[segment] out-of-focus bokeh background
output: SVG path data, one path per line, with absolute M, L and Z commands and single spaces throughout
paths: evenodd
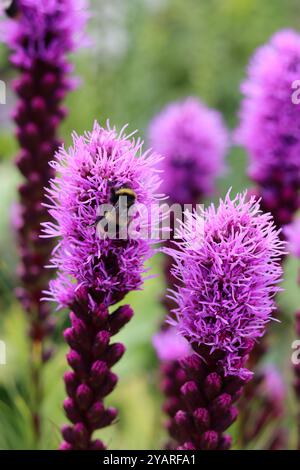
M 76 73 L 82 81 L 80 87 L 68 97 L 67 103 L 70 113 L 61 130 L 61 137 L 68 145 L 73 129 L 79 133 L 91 127 L 95 118 L 104 124 L 107 118 L 119 127 L 128 122 L 130 130 L 139 129 L 142 136 L 146 136 L 147 125 L 152 116 L 170 101 L 193 95 L 200 97 L 206 104 L 221 111 L 229 128 L 235 127 L 240 99 L 239 85 L 244 76 L 247 63 L 255 48 L 266 41 L 277 30 L 288 27 L 300 29 L 300 5 L 298 0 L 94 0 L 92 4 L 93 16 L 88 24 L 94 45 L 72 58 L 75 64 Z M 34 448 L 29 409 L 31 379 L 28 367 L 28 343 L 26 339 L 26 319 L 14 295 L 14 288 L 17 284 L 16 272 L 17 256 L 14 236 L 10 221 L 18 183 L 21 179 L 14 165 L 14 159 L 17 149 L 10 113 L 14 103 L 13 94 L 8 90 L 8 103 L 0 107 L 0 340 L 5 341 L 7 350 L 7 365 L 0 365 L 0 449 Z M 158 256 L 149 263 L 158 278 L 147 281 L 144 291 L 131 294 L 127 299 L 134 307 L 135 317 L 120 335 L 127 346 L 127 353 L 116 369 L 121 377 L 118 387 L 108 400 L 120 409 L 120 421 L 100 434 L 112 449 L 157 449 L 162 446 L 165 438 L 162 425 L 161 398 L 158 386 L 158 363 L 151 344 L 151 339 L 164 314 L 159 298 L 164 294 L 164 283 L 160 267 L 162 259 Z M 62 375 L 66 368 L 65 355 L 66 349 L 61 336 L 62 327 L 67 322 L 67 312 L 53 312 L 57 319 L 57 331 L 55 337 L 57 351 L 53 360 L 46 366 L 45 375 L 44 430 L 40 447 L 46 449 L 57 448 L 59 441 L 59 427 L 65 420 L 61 406 L 64 396 Z M 272 328 L 270 355 L 265 360 L 278 364 L 284 375 L 287 386 L 291 385 L 291 344 L 295 337 L 293 330 L 293 314 L 299 305 L 299 288 L 297 284 L 297 262 L 290 258 L 285 265 L 285 291 L 280 297 L 282 311 L 281 324 L 275 323 Z M 228 153 L 228 172 L 219 182 L 215 198 L 225 193 L 231 185 L 234 192 L 250 186 L 246 175 L 247 157 L 243 150 L 235 148 Z M 295 404 L 291 391 L 287 401 L 286 428 L 290 434 L 290 447 L 295 446 Z M 14 75 L 8 61 L 8 52 L 4 44 L 0 47 L 0 78 L 9 84 Z M 232 431 L 236 442 L 238 435 L 236 426 Z M 256 442 L 254 447 L 261 448 L 262 442 Z

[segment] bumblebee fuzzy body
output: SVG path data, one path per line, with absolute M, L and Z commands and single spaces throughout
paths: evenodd
M 111 188 L 110 203 L 113 207 L 113 210 L 104 212 L 104 216 L 100 216 L 96 218 L 95 225 L 97 226 L 97 230 L 102 236 L 105 232 L 103 225 L 110 224 L 119 232 L 120 228 L 125 227 L 130 220 L 130 216 L 128 216 L 128 210 L 135 204 L 137 197 L 135 192 L 130 188 L 126 187 L 122 187 L 118 189 Z
M 128 210 L 136 201 L 136 193 L 130 188 L 125 187 L 121 187 L 120 189 L 114 190 L 114 188 L 111 192 L 111 195 L 110 202 L 115 206 L 119 204 L 119 198 L 121 197 L 125 197 L 127 198 L 126 202 Z
M 9 18 L 15 19 L 19 17 L 20 13 L 18 5 L 18 0 L 2 0 L 4 11 Z

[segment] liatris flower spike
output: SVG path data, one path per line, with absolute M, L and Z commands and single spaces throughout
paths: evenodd
M 232 405 L 242 392 L 242 388 L 252 377 L 252 371 L 246 369 L 245 364 L 251 350 L 258 339 L 262 336 L 275 308 L 274 297 L 280 289 L 279 284 L 282 273 L 280 259 L 284 251 L 284 243 L 280 240 L 270 215 L 261 212 L 258 204 L 253 197 L 247 201 L 246 193 L 231 200 L 229 193 L 216 209 L 214 204 L 200 214 L 187 214 L 187 221 L 182 227 L 180 235 L 184 245 L 167 251 L 174 259 L 175 265 L 173 271 L 180 284 L 173 296 L 178 306 L 175 310 L 177 328 L 190 343 L 195 353 L 180 362 L 188 380 L 181 386 L 181 395 L 184 399 L 184 407 L 176 413 L 169 425 L 170 432 L 180 449 L 221 449 L 230 447 L 230 438 L 223 433 L 237 417 L 237 409 Z
M 240 126 L 236 133 L 237 142 L 245 147 L 250 157 L 249 175 L 255 182 L 257 186 L 254 191 L 261 199 L 261 206 L 264 211 L 272 213 L 276 226 L 280 227 L 291 223 L 299 205 L 300 174 L 298 129 L 300 124 L 300 118 L 298 106 L 294 103 L 292 98 L 294 82 L 298 80 L 300 69 L 300 34 L 291 30 L 284 30 L 275 34 L 266 45 L 258 49 L 250 62 L 247 79 L 242 85 L 243 98 L 240 114 Z M 258 363 L 269 348 L 265 337 L 263 343 L 258 346 L 252 354 L 252 361 Z M 249 410 L 247 414 L 253 418 L 252 408 L 249 401 Z M 286 233 L 282 230 L 281 237 Z
M 258 184 L 258 193 L 262 198 L 262 209 L 272 212 L 276 225 L 280 227 L 290 223 L 299 205 L 300 173 L 300 164 L 299 155 L 300 147 L 299 132 L 300 118 L 299 107 L 294 103 L 292 98 L 294 82 L 299 79 L 300 71 L 300 34 L 291 30 L 284 30 L 275 34 L 267 44 L 257 50 L 250 62 L 247 79 L 242 85 L 241 89 L 244 96 L 240 113 L 240 126 L 236 133 L 237 142 L 244 146 L 249 153 L 250 161 L 249 175 Z
M 45 272 L 44 266 L 48 263 L 52 247 L 51 241 L 39 238 L 40 224 L 47 219 L 47 210 L 41 205 L 44 198 L 44 189 L 53 173 L 48 163 L 59 146 L 57 131 L 61 121 L 66 116 L 66 110 L 61 103 L 66 94 L 75 85 L 69 75 L 72 69 L 66 55 L 85 43 L 84 28 L 87 17 L 85 1 L 79 0 L 14 0 L 11 5 L 7 2 L 6 18 L 0 22 L 1 38 L 8 46 L 11 52 L 11 62 L 19 72 L 20 76 L 13 84 L 19 99 L 14 114 L 17 130 L 16 134 L 21 148 L 16 163 L 24 179 L 19 188 L 20 203 L 14 223 L 17 232 L 20 255 L 20 264 L 18 270 L 21 284 L 16 293 L 28 315 L 30 326 L 30 335 L 32 343 L 32 380 L 34 396 L 32 402 L 34 428 L 36 435 L 40 435 L 40 424 L 39 409 L 42 398 L 41 364 L 51 356 L 51 349 L 45 344 L 53 329 L 49 306 L 40 302 L 42 292 L 48 285 L 50 272 Z
M 154 118 L 149 127 L 149 141 L 151 146 L 165 157 L 162 162 L 163 176 L 163 192 L 170 197 L 171 203 L 190 204 L 197 204 L 199 200 L 212 192 L 215 181 L 225 169 L 224 159 L 228 145 L 228 135 L 221 116 L 217 111 L 208 108 L 197 99 L 190 97 L 181 102 L 169 104 L 163 111 Z
M 51 203 L 48 210 L 55 221 L 45 224 L 45 236 L 61 237 L 52 257 L 52 266 L 58 270 L 58 277 L 50 283 L 49 298 L 57 301 L 59 306 L 71 308 L 71 327 L 65 331 L 64 336 L 71 349 L 66 358 L 73 371 L 66 374 L 64 379 L 68 396 L 64 403 L 65 413 L 73 425 L 62 428 L 64 440 L 61 449 L 104 449 L 102 441 L 91 439 L 94 431 L 110 424 L 115 420 L 117 412 L 114 408 L 104 408 L 103 399 L 114 389 L 118 378 L 110 369 L 123 355 L 125 348 L 121 343 L 111 343 L 111 339 L 130 319 L 133 313 L 129 306 L 123 306 L 110 313 L 108 309 L 121 300 L 129 291 L 141 289 L 143 281 L 144 263 L 152 254 L 152 240 L 129 235 L 127 239 L 112 238 L 98 234 L 95 225 L 99 207 L 110 202 L 112 195 L 125 186 L 134 192 L 137 203 L 143 204 L 148 211 L 159 200 L 155 193 L 160 181 L 156 167 L 160 157 L 150 152 L 142 153 L 142 143 L 124 135 L 124 131 L 117 135 L 116 130 L 109 127 L 105 129 L 95 123 L 93 131 L 82 136 L 73 135 L 73 146 L 67 151 L 61 148 L 52 164 L 58 175 L 51 183 L 48 193 Z M 150 231 L 152 222 L 148 217 L 145 210 L 135 220 L 142 228 L 147 223 Z

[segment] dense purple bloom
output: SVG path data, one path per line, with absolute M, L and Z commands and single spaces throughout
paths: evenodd
M 138 289 L 143 285 L 142 274 L 145 270 L 144 263 L 152 254 L 150 247 L 151 241 L 140 238 L 125 240 L 114 240 L 97 236 L 94 223 L 97 218 L 97 210 L 103 204 L 109 204 L 112 188 L 130 187 L 135 193 L 137 203 L 142 203 L 150 212 L 151 206 L 157 202 L 155 192 L 160 184 L 158 172 L 153 166 L 162 158 L 150 152 L 142 153 L 142 144 L 140 140 L 132 140 L 124 135 L 124 128 L 118 136 L 114 128 L 103 129 L 96 122 L 93 130 L 83 136 L 73 135 L 73 146 L 68 151 L 63 147 L 57 152 L 55 161 L 50 163 L 59 176 L 52 180 L 48 195 L 52 203 L 49 212 L 55 221 L 44 224 L 46 235 L 52 237 L 62 237 L 52 256 L 52 267 L 59 269 L 59 277 L 50 283 L 52 297 L 62 306 L 68 306 L 77 286 L 92 289 L 106 305 L 110 305 L 123 298 L 127 292 Z M 142 220 L 145 214 L 141 214 L 141 225 L 148 223 Z
M 221 200 L 218 209 L 213 204 L 199 215 L 187 214 L 187 223 L 182 229 L 182 237 L 186 248 L 179 250 L 167 250 L 177 262 L 173 272 L 183 284 L 174 295 L 178 308 L 175 312 L 177 317 L 178 327 L 182 334 L 195 344 L 208 348 L 211 354 L 215 351 L 222 352 L 221 362 L 227 374 L 240 374 L 245 354 L 262 335 L 275 307 L 274 296 L 280 289 L 278 285 L 282 272 L 279 261 L 283 251 L 283 245 L 280 241 L 270 215 L 261 213 L 258 203 L 252 198 L 247 203 L 245 194 L 236 197 L 232 202 L 227 194 L 225 201 Z M 197 231 L 204 223 L 204 230 Z
M 216 111 L 208 108 L 197 99 L 191 97 L 183 101 L 170 104 L 159 114 L 153 119 L 149 129 L 149 139 L 151 146 L 165 157 L 162 163 L 163 175 L 163 190 L 170 198 L 172 202 L 183 204 L 197 203 L 201 197 L 205 197 L 212 192 L 216 178 L 224 171 L 224 159 L 228 144 L 228 136 L 220 114 Z
M 245 147 L 249 154 L 250 160 L 249 176 L 259 185 L 259 193 L 262 198 L 262 208 L 272 212 L 276 225 L 281 226 L 291 222 L 293 215 L 299 206 L 300 170 L 299 154 L 300 150 L 299 130 L 300 120 L 300 107 L 292 102 L 293 82 L 299 79 L 300 73 L 300 35 L 292 30 L 284 30 L 275 34 L 268 43 L 257 50 L 250 62 L 247 79 L 242 85 L 243 100 L 240 113 L 240 126 L 237 132 L 237 141 Z
M 63 98 L 74 85 L 70 77 L 71 67 L 67 55 L 83 43 L 83 29 L 87 16 L 84 2 L 80 0 L 18 0 L 13 3 L 16 7 L 13 17 L 0 20 L 1 38 L 10 49 L 10 60 L 20 75 L 13 84 L 18 100 L 13 116 L 17 126 L 16 135 L 21 148 L 16 163 L 24 179 L 19 188 L 20 205 L 15 211 L 16 217 L 13 222 L 17 232 L 20 255 L 19 276 L 22 285 L 17 289 L 17 295 L 29 317 L 32 346 L 31 362 L 33 382 L 34 398 L 33 423 L 36 435 L 40 434 L 39 411 L 41 399 L 41 384 L 40 363 L 51 357 L 51 350 L 47 349 L 46 341 L 53 329 L 49 305 L 40 303 L 42 292 L 48 284 L 50 273 L 45 271 L 44 267 L 48 262 L 53 245 L 51 241 L 40 238 L 40 224 L 48 219 L 47 210 L 43 207 L 44 189 L 53 173 L 48 163 L 53 156 L 60 143 L 58 139 L 58 128 L 67 111 L 62 105 Z
M 180 389 L 180 397 L 184 407 L 176 411 L 169 424 L 169 432 L 179 449 L 224 449 L 230 447 L 230 438 L 222 434 L 237 417 L 238 411 L 233 405 L 241 394 L 244 386 L 253 375 L 244 366 L 256 340 L 262 336 L 274 309 L 274 296 L 279 289 L 278 285 L 282 272 L 280 257 L 283 253 L 283 243 L 279 239 L 270 215 L 261 213 L 259 205 L 253 198 L 247 202 L 246 193 L 231 200 L 229 193 L 216 210 L 213 204 L 200 214 L 187 214 L 187 220 L 180 231 L 184 246 L 180 250 L 168 248 L 167 253 L 173 256 L 175 261 L 174 274 L 181 283 L 173 295 L 179 307 L 175 311 L 177 328 L 190 343 L 195 353 L 180 361 L 186 380 Z
M 52 164 L 58 175 L 53 179 L 47 193 L 51 201 L 49 212 L 55 221 L 44 224 L 46 236 L 61 237 L 52 257 L 52 266 L 59 270 L 57 280 L 51 281 L 48 295 L 60 305 L 71 308 L 71 328 L 65 331 L 65 338 L 71 348 L 67 358 L 74 372 L 64 377 L 69 398 L 64 403 L 65 412 L 74 425 L 63 429 L 64 442 L 61 449 L 101 449 L 104 445 L 99 441 L 92 441 L 92 431 L 108 425 L 116 418 L 116 410 L 104 407 L 103 398 L 110 393 L 116 384 L 117 376 L 109 370 L 123 355 L 124 347 L 121 343 L 110 344 L 110 339 L 134 314 L 128 306 L 121 307 L 109 315 L 108 308 L 118 302 L 131 290 L 141 289 L 145 261 L 152 253 L 151 240 L 137 237 L 125 239 L 102 237 L 97 233 L 95 223 L 100 205 L 109 203 L 112 192 L 125 186 L 135 192 L 137 203 L 142 203 L 148 209 L 158 201 L 155 192 L 160 182 L 156 166 L 160 157 L 149 152 L 142 153 L 142 143 L 124 135 L 124 128 L 118 135 L 114 128 L 105 129 L 95 123 L 93 130 L 83 136 L 73 135 L 73 146 L 67 151 L 61 148 Z M 138 214 L 140 226 L 152 222 L 142 213 Z M 78 425 L 82 431 L 77 432 Z

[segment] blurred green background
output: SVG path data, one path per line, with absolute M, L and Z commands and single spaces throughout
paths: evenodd
M 95 117 L 103 124 L 108 117 L 111 123 L 121 126 L 128 121 L 130 130 L 138 129 L 145 137 L 148 122 L 167 102 L 190 95 L 196 95 L 209 105 L 221 110 L 229 128 L 235 127 L 240 98 L 239 85 L 245 74 L 245 67 L 255 48 L 267 40 L 276 30 L 287 27 L 300 28 L 300 5 L 298 0 L 95 0 L 92 4 L 93 15 L 88 26 L 94 42 L 93 46 L 73 57 L 76 73 L 82 80 L 80 87 L 67 98 L 70 113 L 61 130 L 61 137 L 66 143 L 70 143 L 70 134 L 74 129 L 79 133 L 91 127 Z M 7 105 L 0 106 L 0 340 L 5 341 L 7 350 L 7 365 L 0 365 L 0 449 L 30 449 L 36 447 L 30 429 L 30 378 L 28 366 L 28 343 L 26 339 L 26 319 L 14 296 L 17 255 L 10 219 L 14 202 L 17 198 L 16 187 L 21 178 L 13 164 L 17 148 L 9 115 L 14 103 L 14 96 L 9 92 Z M 158 255 L 150 264 L 153 271 L 158 277 L 147 282 L 144 291 L 128 295 L 128 300 L 135 310 L 135 317 L 120 335 L 127 347 L 127 353 L 116 370 L 121 376 L 118 386 L 108 401 L 120 409 L 120 421 L 100 434 L 111 449 L 157 449 L 162 447 L 165 438 L 162 426 L 161 398 L 158 385 L 157 361 L 151 345 L 151 337 L 157 328 L 164 313 L 159 301 L 164 292 L 164 282 L 161 273 L 161 259 Z M 56 355 L 44 370 L 45 399 L 43 411 L 44 421 L 43 435 L 39 447 L 45 449 L 57 448 L 59 441 L 59 427 L 65 420 L 61 407 L 65 395 L 61 377 L 66 368 L 64 356 L 66 349 L 61 338 L 61 330 L 66 321 L 67 312 L 53 312 L 57 319 Z M 292 377 L 290 364 L 291 344 L 295 337 L 293 330 L 293 313 L 299 305 L 299 289 L 296 283 L 298 266 L 296 260 L 290 259 L 286 262 L 285 291 L 280 297 L 282 312 L 282 324 L 273 324 L 271 350 L 266 360 L 276 362 L 283 372 L 287 386 L 291 388 Z M 223 195 L 231 185 L 234 192 L 250 186 L 246 174 L 247 157 L 242 149 L 232 149 L 228 156 L 228 172 L 219 183 L 215 197 Z M 287 406 L 286 428 L 290 434 L 290 448 L 295 446 L 295 404 L 290 391 Z M 0 46 L 0 78 L 9 83 L 14 74 L 8 63 L 8 53 L 4 44 Z M 236 426 L 232 431 L 236 442 L 238 437 Z M 263 443 L 257 442 L 254 447 L 260 448 Z

